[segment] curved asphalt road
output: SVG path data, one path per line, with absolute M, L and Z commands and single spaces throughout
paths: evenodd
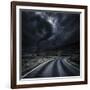
M 32 78 L 47 77 L 56 77 L 71 76 L 79 76 L 80 75 L 80 71 L 78 67 L 76 66 L 78 65 L 72 64 L 72 63 L 67 61 L 67 59 L 63 58 L 58 58 L 55 60 L 48 61 L 38 66 L 32 70 L 28 72 L 24 75 L 23 74 L 22 78 Z

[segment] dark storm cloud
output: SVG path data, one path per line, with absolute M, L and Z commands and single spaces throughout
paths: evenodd
M 22 25 L 22 50 L 26 50 L 28 52 L 35 52 L 39 50 L 44 51 L 42 50 L 48 49 L 52 49 L 57 47 L 62 48 L 64 46 L 66 46 L 73 43 L 78 43 L 79 45 L 80 29 L 79 31 L 80 27 L 80 15 L 78 14 L 57 12 L 45 11 L 41 11 L 21 10 L 22 23 L 21 27 Z

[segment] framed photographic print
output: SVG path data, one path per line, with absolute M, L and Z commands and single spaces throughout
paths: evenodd
M 11 88 L 25 88 L 36 87 L 57 86 L 70 85 L 83 84 L 87 84 L 87 6 L 79 5 L 74 5 L 58 4 L 42 3 L 22 2 L 17 2 L 13 1 L 12 3 L 11 1 Z

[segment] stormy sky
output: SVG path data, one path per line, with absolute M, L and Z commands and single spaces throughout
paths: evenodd
M 60 12 L 52 11 L 46 11 L 30 10 L 22 10 L 20 11 L 21 23 L 21 28 L 22 36 L 21 34 L 22 49 L 24 52 L 28 52 L 30 53 L 34 52 L 47 50 L 50 49 L 66 47 L 72 45 L 76 43 L 79 44 L 80 40 L 80 14 L 78 13 L 62 12 L 58 11 Z

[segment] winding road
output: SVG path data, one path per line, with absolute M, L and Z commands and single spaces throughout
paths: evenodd
M 80 71 L 78 65 L 76 64 L 72 64 L 72 62 L 67 62 L 69 61 L 65 58 L 61 58 L 63 57 L 59 58 L 61 57 L 58 58 L 54 60 L 51 60 L 43 63 L 31 70 L 22 76 L 22 78 L 32 78 L 47 77 L 57 77 L 72 76 L 79 76 L 80 75 Z

